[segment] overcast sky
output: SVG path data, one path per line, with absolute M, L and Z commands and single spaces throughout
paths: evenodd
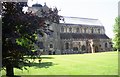
M 99 19 L 105 28 L 107 36 L 108 35 L 111 39 L 113 36 L 113 25 L 115 22 L 115 17 L 119 16 L 118 15 L 118 3 L 120 0 L 28 0 L 28 5 L 31 6 L 32 4 L 39 3 L 43 5 L 44 5 L 45 1 L 49 8 L 50 7 L 57 7 L 59 11 L 60 9 L 61 11 L 60 10 L 59 15 L 68 16 L 75 17 L 92 18 Z

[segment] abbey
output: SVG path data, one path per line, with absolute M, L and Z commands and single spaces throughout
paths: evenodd
M 112 44 L 111 40 L 105 33 L 105 29 L 101 22 L 97 19 L 88 18 L 74 17 L 69 17 L 63 16 L 64 18 L 64 22 L 62 21 L 60 21 L 60 24 L 56 24 L 56 23 L 51 24 L 50 29 L 52 29 L 54 32 L 52 34 L 48 35 L 44 34 L 46 35 L 43 37 L 39 37 L 38 35 L 38 41 L 40 46 L 39 50 L 43 52 L 43 54 L 69 54 L 86 53 L 93 53 L 98 52 L 111 51 L 112 49 Z M 40 10 L 41 8 L 45 10 L 46 12 L 49 8 L 45 5 L 43 6 L 39 4 L 36 4 L 31 7 L 28 8 L 28 11 L 31 11 L 39 16 L 40 14 Z

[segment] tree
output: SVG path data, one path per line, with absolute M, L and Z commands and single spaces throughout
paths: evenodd
M 6 75 L 9 76 L 13 77 L 14 75 L 13 67 L 14 68 L 22 69 L 24 65 L 29 65 L 29 61 L 23 57 L 27 54 L 26 53 L 30 52 L 34 49 L 34 44 L 36 44 L 37 38 L 36 40 L 37 36 L 36 35 L 38 34 L 43 36 L 45 32 L 46 33 L 53 32 L 48 28 L 50 25 L 45 23 L 45 21 L 48 21 L 52 23 L 59 23 L 59 20 L 61 16 L 58 15 L 58 11 L 57 8 L 53 9 L 53 10 L 51 9 L 47 12 L 41 11 L 42 13 L 42 17 L 39 17 L 35 15 L 30 12 L 28 12 L 24 13 L 22 10 L 24 6 L 27 6 L 27 3 L 25 2 L 3 2 L 2 5 L 3 10 L 2 13 L 2 67 L 5 67 L 6 69 Z M 39 29 L 41 30 L 36 30 Z
M 116 17 L 114 27 L 114 31 L 113 29 L 114 35 L 114 40 L 113 38 L 114 46 L 112 46 L 118 50 L 116 51 L 120 51 L 120 29 L 119 31 L 120 27 L 120 16 L 118 17 Z

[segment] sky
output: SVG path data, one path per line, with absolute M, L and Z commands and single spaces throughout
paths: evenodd
M 105 28 L 105 31 L 108 36 L 108 37 L 113 38 L 114 34 L 113 33 L 113 26 L 115 22 L 115 19 L 118 15 L 118 3 L 120 0 L 28 0 L 28 5 L 31 6 L 32 4 L 39 3 L 43 5 L 44 5 L 45 1 L 47 5 L 47 6 L 52 8 L 57 7 L 59 11 L 59 15 L 66 16 L 77 17 L 90 18 L 99 19 L 101 23 L 102 23 Z

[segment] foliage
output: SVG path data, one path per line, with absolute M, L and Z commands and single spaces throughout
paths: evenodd
M 7 68 L 10 67 L 15 67 L 21 69 L 22 69 L 22 66 L 30 64 L 29 63 L 29 61 L 23 57 L 27 54 L 26 53 L 32 52 L 31 51 L 36 48 L 34 48 L 34 44 L 38 43 L 37 42 L 37 34 L 38 34 L 42 36 L 46 33 L 53 32 L 48 28 L 50 25 L 49 23 L 49 25 L 44 22 L 47 21 L 57 23 L 59 23 L 60 15 L 59 17 L 58 12 L 56 8 L 52 10 L 51 8 L 46 14 L 44 11 L 40 11 L 42 12 L 42 17 L 39 17 L 34 14 L 33 14 L 30 12 L 25 12 L 25 14 L 22 10 L 24 6 L 27 6 L 27 3 L 25 2 L 3 2 L 2 5 L 3 10 L 2 13 L 2 50 L 2 66 Z M 9 68 L 8 71 L 10 70 Z
M 113 42 L 114 42 L 114 46 L 119 52 L 120 50 L 120 29 L 119 31 L 120 27 L 120 17 L 116 17 L 114 27 L 114 31 L 113 29 L 114 33 L 114 37 Z

